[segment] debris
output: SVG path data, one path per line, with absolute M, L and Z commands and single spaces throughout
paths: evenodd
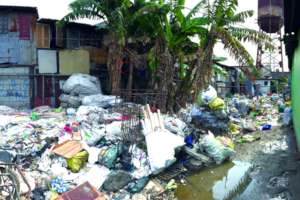
M 79 179 L 79 183 L 89 182 L 90 184 L 98 190 L 103 184 L 107 178 L 110 173 L 110 170 L 104 166 L 92 165 L 92 166 L 85 175 L 80 177 Z
M 65 158 L 69 159 L 76 155 L 78 153 L 83 149 L 82 145 L 79 141 L 73 140 L 69 140 L 62 143 L 63 144 L 58 144 L 53 147 L 52 151 L 56 154 Z
M 63 194 L 56 199 L 57 200 L 96 200 L 104 200 L 106 199 L 103 194 L 99 192 L 88 182 L 87 182 L 83 184 L 70 191 Z
M 201 97 L 201 101 L 205 103 L 205 104 L 209 104 L 211 102 L 215 99 L 217 98 L 217 93 L 215 89 L 216 88 L 214 88 L 210 85 L 203 93 L 202 91 Z
M 284 109 L 283 120 L 283 124 L 287 126 L 291 124 L 292 120 L 292 108 L 290 107 L 288 107 Z
M 99 94 L 95 95 L 85 96 L 82 100 L 82 105 L 89 106 L 96 106 L 102 108 L 107 108 L 112 107 L 121 103 L 121 99 L 116 97 L 117 96 L 111 96 Z
M 102 148 L 99 155 L 99 163 L 105 166 L 110 169 L 113 168 L 114 168 L 118 155 L 119 155 L 120 147 L 116 146 L 106 147 Z
M 203 110 L 198 110 L 198 113 L 194 112 L 192 118 L 192 123 L 197 127 L 208 131 L 212 131 L 213 133 L 217 135 L 221 135 L 227 133 L 229 130 L 229 120 L 227 116 L 225 120 L 222 115 L 221 117 L 216 115 L 216 112 L 211 112 Z
M 184 161 L 184 165 L 188 170 L 193 171 L 198 171 L 205 167 L 205 165 L 202 161 L 198 159 L 191 158 L 189 159 L 185 162 Z
M 220 110 L 224 109 L 225 104 L 224 100 L 221 100 L 223 99 L 216 97 L 218 98 L 216 98 L 209 103 L 209 107 L 213 110 Z
M 67 160 L 67 165 L 70 170 L 74 173 L 76 173 L 80 171 L 80 170 L 88 160 L 88 153 L 85 151 L 83 151 L 76 154 L 76 155 Z
M 132 193 L 137 193 L 142 191 L 147 183 L 148 183 L 149 179 L 148 177 L 144 177 L 144 178 L 139 179 L 133 182 L 128 185 L 128 191 Z
M 146 140 L 147 148 L 151 169 L 154 174 L 157 174 L 167 167 L 174 163 L 176 161 L 175 154 L 175 149 L 184 145 L 184 138 L 180 136 L 173 134 L 165 129 L 164 125 L 159 112 L 153 114 L 150 110 L 149 104 L 144 111 L 145 120 L 142 122 L 143 126 L 143 130 Z
M 109 192 L 114 192 L 118 191 L 126 186 L 132 179 L 131 175 L 127 172 L 120 170 L 116 171 L 114 171 L 109 174 L 108 177 L 103 184 L 103 189 Z
M 132 145 L 129 150 L 129 151 L 131 155 L 131 160 L 130 158 L 131 163 L 134 168 L 134 171 L 132 172 L 132 176 L 137 179 L 140 179 L 144 177 L 149 177 L 147 176 L 151 175 L 151 170 L 150 165 L 147 154 L 143 150 L 139 148 L 135 145 Z
M 67 191 L 69 187 L 68 185 L 62 178 L 58 177 L 56 179 L 55 177 L 52 181 L 51 179 L 51 189 L 57 192 L 58 193 L 63 193 Z
M 271 130 L 272 129 L 272 125 L 270 124 L 266 124 L 262 126 L 261 130 L 266 131 L 267 130 Z
M 225 147 L 220 141 L 216 139 L 214 135 L 211 133 L 209 133 L 209 134 L 205 136 L 201 142 L 201 146 L 203 146 L 203 147 L 208 154 L 210 156 L 214 159 L 217 164 L 220 164 L 225 160 L 233 156 L 234 155 L 234 151 L 233 149 L 229 147 Z
M 77 96 L 81 95 L 86 96 L 90 95 L 97 94 L 101 93 L 100 83 L 98 79 L 95 77 L 85 74 L 73 74 L 64 84 L 62 89 L 64 93 L 69 94 L 73 96 Z
M 166 186 L 165 189 L 171 191 L 177 189 L 177 185 L 174 179 L 173 179 L 169 181 Z
M 195 149 L 191 149 L 186 147 L 184 147 L 184 151 L 189 155 L 195 159 L 201 161 L 205 163 L 208 163 L 210 161 L 209 157 L 206 156 L 200 153 L 196 152 L 196 150 Z
M 256 141 L 260 139 L 260 138 L 261 137 L 252 135 L 246 134 L 248 135 L 244 135 L 238 140 L 236 141 L 239 143 L 244 143 L 251 142 L 249 143 Z
M 131 199 L 132 200 L 147 200 L 147 197 L 145 195 L 141 194 L 134 194 Z

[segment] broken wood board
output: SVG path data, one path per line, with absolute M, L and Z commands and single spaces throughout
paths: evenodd
M 80 141 L 74 140 L 69 140 L 55 146 L 54 147 L 52 150 L 54 153 L 67 159 L 69 159 L 73 157 L 82 150 L 83 150 L 83 147 Z
M 85 182 L 74 189 L 59 196 L 56 200 L 106 200 L 106 199 L 103 194 L 97 191 L 97 189 L 92 186 L 89 182 Z

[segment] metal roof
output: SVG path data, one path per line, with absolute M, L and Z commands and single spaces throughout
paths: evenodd
M 9 6 L 0 5 L 0 12 L 15 12 L 30 13 L 37 15 L 38 18 L 38 9 L 35 7 L 18 6 Z

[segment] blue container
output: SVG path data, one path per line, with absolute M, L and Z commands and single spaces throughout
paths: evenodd
M 272 129 L 272 125 L 268 124 L 266 124 L 262 126 L 262 130 L 271 130 Z

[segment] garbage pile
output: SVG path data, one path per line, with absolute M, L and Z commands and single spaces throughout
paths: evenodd
M 116 98 L 118 97 L 113 96 L 103 95 L 101 90 L 100 81 L 95 77 L 85 74 L 74 74 L 66 81 L 62 89 L 63 93 L 59 98 L 61 102 L 61 107 L 66 108 L 77 108 L 81 105 L 90 106 L 95 106 L 99 107 L 106 108 L 113 104 L 117 104 L 120 100 Z
M 243 143 L 245 141 L 250 142 L 259 139 L 250 134 L 259 131 L 266 131 L 271 129 L 275 126 L 279 126 L 281 124 L 286 125 L 290 125 L 292 121 L 291 116 L 292 109 L 289 101 L 285 101 L 283 96 L 275 94 L 268 96 L 259 96 L 252 98 L 240 95 L 234 95 L 233 97 L 223 100 L 218 97 L 215 89 L 210 85 L 207 90 L 203 91 L 199 96 L 197 105 L 192 107 L 191 114 L 193 124 L 199 129 L 204 130 L 206 133 L 210 131 L 217 135 L 228 135 L 235 140 Z
M 0 142 L 1 151 L 9 153 L 20 167 L 27 181 L 21 183 L 20 194 L 31 193 L 30 198 L 36 200 L 44 199 L 55 200 L 95 199 L 100 200 L 123 200 L 172 199 L 172 193 L 166 192 L 176 189 L 176 183 L 173 174 L 168 181 L 159 179 L 160 175 L 164 173 L 174 166 L 178 166 L 187 170 L 194 171 L 213 164 L 220 164 L 234 156 L 234 143 L 232 139 L 236 140 L 234 135 L 245 136 L 244 132 L 270 128 L 265 125 L 273 125 L 274 116 L 279 115 L 278 110 L 274 110 L 274 101 L 287 120 L 290 112 L 287 105 L 283 108 L 280 97 L 263 97 L 251 100 L 241 96 L 237 96 L 225 101 L 217 97 L 217 93 L 213 87 L 202 93 L 198 105 L 193 105 L 191 109 L 183 111 L 186 117 L 182 119 L 175 115 L 162 115 L 158 109 L 156 113 L 147 105 L 135 105 L 135 108 L 141 108 L 142 118 L 137 126 L 141 126 L 141 135 L 143 140 L 139 142 L 124 141 L 122 126 L 123 121 L 130 120 L 133 116 L 124 115 L 112 108 L 118 105 L 117 97 L 102 95 L 99 82 L 95 78 L 87 75 L 78 74 L 70 77 L 63 87 L 65 93 L 61 96 L 62 108 L 53 109 L 46 106 L 36 108 L 30 112 L 20 112 L 10 108 L 0 106 L 0 132 L 2 140 Z M 132 107 L 134 103 L 121 105 Z

